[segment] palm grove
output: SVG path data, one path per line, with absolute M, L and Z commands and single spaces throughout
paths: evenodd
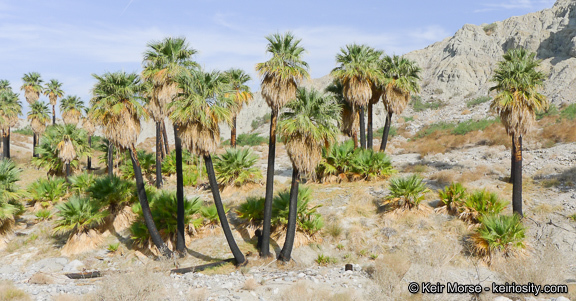
M 65 95 L 61 83 L 54 79 L 44 84 L 40 74 L 33 72 L 24 75 L 21 89 L 29 106 L 28 119 L 33 135 L 33 165 L 47 170 L 48 180 L 38 180 L 27 192 L 44 210 L 54 204 L 59 195 L 69 197 L 67 202 L 56 206 L 60 218 L 55 232 L 70 234 L 70 240 L 80 235 L 87 235 L 107 221 L 113 223 L 121 216 L 125 205 L 137 200 L 133 210 L 139 217 L 130 227 L 137 246 L 148 246 L 164 257 L 185 256 L 193 232 L 204 223 L 219 223 L 236 263 L 242 265 L 246 260 L 233 235 L 220 194 L 220 186 L 257 182 L 263 177 L 253 166 L 256 159 L 250 150 L 237 148 L 236 120 L 240 110 L 254 98 L 247 83 L 251 78 L 244 70 L 206 71 L 193 59 L 196 52 L 183 38 L 167 38 L 148 44 L 143 60 L 142 73 L 110 72 L 93 76 L 96 81 L 88 107 L 78 96 Z M 337 67 L 331 71 L 333 82 L 323 91 L 301 88 L 302 81 L 309 78 L 308 65 L 303 59 L 305 51 L 300 39 L 289 33 L 266 36 L 269 60 L 255 65 L 261 81 L 261 94 L 271 110 L 265 197 L 249 200 L 237 209 L 238 216 L 262 232 L 260 251 L 262 257 L 270 256 L 271 237 L 286 237 L 278 258 L 283 261 L 290 261 L 297 231 L 305 231 L 313 237 L 322 226 L 321 216 L 308 206 L 309 191 L 301 185 L 302 181 L 327 181 L 331 179 L 370 179 L 389 176 L 393 171 L 385 151 L 394 114 L 401 114 L 414 94 L 419 93 L 420 69 L 414 62 L 400 56 L 389 56 L 367 45 L 347 44 L 336 56 Z M 547 99 L 537 92 L 546 76 L 537 70 L 539 64 L 534 55 L 522 49 L 507 51 L 494 74 L 496 96 L 491 107 L 499 116 L 512 140 L 511 181 L 513 185 L 513 209 L 516 226 L 522 214 L 522 138 L 528 131 L 538 111 L 546 110 Z M 23 107 L 7 80 L 0 82 L 0 129 L 2 133 L 2 191 L 0 223 L 12 225 L 21 209 L 18 199 L 26 193 L 15 186 L 20 171 L 10 160 L 10 130 L 17 125 Z M 479 229 L 487 230 L 490 220 L 500 218 L 486 215 L 463 200 L 492 197 L 465 193 L 463 188 L 454 183 L 439 195 L 449 212 L 488 222 Z M 415 177 L 392 179 L 390 203 L 403 210 L 417 208 L 425 188 L 421 178 Z M 274 196 L 274 170 L 277 136 L 284 144 L 292 164 L 291 189 Z M 97 146 L 103 153 L 101 160 L 107 166 L 107 177 L 96 177 L 88 173 L 74 174 L 80 167 L 80 159 L 87 158 L 86 169 L 92 171 L 93 137 L 98 127 L 104 137 Z M 213 199 L 213 206 L 203 206 L 198 198 L 189 199 L 184 194 L 184 185 L 197 183 L 205 172 Z M 156 127 L 155 156 L 136 149 L 142 121 L 151 118 Z M 383 101 L 385 124 L 378 152 L 373 147 L 373 105 Z M 231 147 L 222 155 L 214 155 L 221 142 L 219 124 L 229 124 L 231 129 Z M 176 192 L 162 191 L 163 176 L 175 173 Z M 166 129 L 167 119 L 173 126 L 174 150 L 170 151 Z M 55 108 L 59 101 L 63 124 L 57 124 Z M 340 133 L 352 138 L 349 142 L 337 143 Z M 52 109 L 40 100 L 41 93 L 48 98 Z M 200 214 L 203 219 L 192 219 Z

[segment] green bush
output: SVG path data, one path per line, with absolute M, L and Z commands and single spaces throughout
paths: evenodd
M 259 168 L 254 166 L 259 158 L 248 148 L 231 148 L 221 155 L 217 155 L 214 159 L 214 167 L 218 182 L 225 186 L 230 185 L 241 186 L 246 183 L 259 183 L 262 179 L 262 174 Z
M 451 131 L 457 127 L 454 123 L 442 122 L 438 122 L 427 126 L 423 129 L 419 130 L 416 134 L 416 138 L 422 138 L 430 135 L 436 132 L 441 131 Z
M 499 252 L 505 256 L 513 255 L 516 250 L 525 248 L 524 242 L 526 229 L 522 224 L 520 217 L 517 215 L 508 216 L 504 215 L 487 215 L 482 221 L 481 225 L 472 236 L 473 249 L 477 255 L 490 257 Z
M 93 174 L 85 172 L 83 173 L 69 177 L 69 184 L 71 192 L 75 193 L 76 194 L 82 194 L 86 193 L 89 188 L 93 185 L 96 179 Z
M 256 133 L 248 134 L 244 133 L 239 135 L 238 134 L 236 142 L 237 146 L 255 146 L 259 145 L 266 144 L 269 142 L 268 138 L 262 137 L 260 136 Z M 226 140 L 221 144 L 225 146 L 230 145 L 230 140 Z
M 48 220 L 52 217 L 52 213 L 50 210 L 46 209 L 41 209 L 35 213 L 36 218 L 41 221 Z
M 570 105 L 561 110 L 560 114 L 561 118 L 572 120 L 576 119 L 576 104 L 570 104 Z
M 264 116 L 255 118 L 252 122 L 251 124 L 252 130 L 254 130 L 265 124 L 270 122 L 271 118 L 271 114 L 270 113 L 266 113 Z
M 382 152 L 377 152 L 371 149 L 365 149 L 359 148 L 353 152 L 353 156 L 351 162 L 352 172 L 359 174 L 365 179 L 370 180 L 375 179 L 381 177 L 388 176 L 394 172 L 392 166 L 390 157 L 386 154 Z
M 98 226 L 104 222 L 104 218 L 108 215 L 108 211 L 102 211 L 99 203 L 87 197 L 73 196 L 66 202 L 57 205 L 59 219 L 55 221 L 55 225 L 54 232 L 58 234 L 63 234 L 71 232 L 73 234 L 85 232 Z
M 176 243 L 177 221 L 177 199 L 175 191 L 168 192 L 165 191 L 151 198 L 150 207 L 155 225 L 162 236 L 169 238 L 172 242 Z M 139 202 L 133 206 L 133 211 L 139 216 L 130 228 L 131 233 L 131 237 L 138 245 L 142 246 L 149 241 L 150 236 L 147 228 L 145 224 L 141 208 Z M 197 197 L 196 198 L 184 200 L 184 224 L 191 226 L 196 227 L 192 216 L 200 211 L 202 201 Z
M 259 224 L 263 219 L 263 215 L 265 198 L 261 197 L 248 197 L 245 203 L 243 203 L 237 208 L 236 212 L 239 218 L 243 220 L 251 225 L 255 226 Z
M 12 133 L 15 133 L 27 136 L 33 136 L 34 132 L 33 131 L 29 125 L 28 125 L 23 128 L 14 130 L 12 130 Z
M 323 205 L 318 205 L 311 207 L 309 203 L 311 199 L 311 190 L 304 186 L 299 186 L 299 190 L 297 202 L 297 229 L 309 234 L 312 235 L 321 230 L 324 225 L 322 217 L 316 210 Z M 290 190 L 286 190 L 279 192 L 278 196 L 273 199 L 272 210 L 272 224 L 276 226 L 282 226 L 287 225 L 288 221 L 290 197 Z
M 107 207 L 110 212 L 114 213 L 120 210 L 125 206 L 131 204 L 137 200 L 135 183 L 130 181 L 113 176 L 114 177 L 102 177 L 95 179 L 91 186 L 86 189 L 86 193 L 93 199 L 98 202 L 103 206 Z
M 487 35 L 489 35 L 497 28 L 497 24 L 495 23 L 491 23 L 491 24 L 484 26 L 483 29 Z
M 493 215 L 500 214 L 506 207 L 509 204 L 499 199 L 496 193 L 485 191 L 487 190 L 480 190 L 482 191 L 477 191 L 469 195 L 464 203 L 464 207 L 461 214 L 460 213 L 460 218 L 464 220 L 469 222 L 476 223 L 481 222 L 483 217 L 487 215 Z
M 471 100 L 467 101 L 466 104 L 468 108 L 471 108 L 480 104 L 487 102 L 491 100 L 491 97 L 487 96 L 481 96 Z
M 67 185 L 65 179 L 61 178 L 53 177 L 55 178 L 49 178 L 47 179 L 41 178 L 34 182 L 28 187 L 28 191 L 32 202 L 40 202 L 47 206 L 49 203 L 55 203 L 65 196 L 67 192 Z
M 460 135 L 464 135 L 470 132 L 474 131 L 483 130 L 487 128 L 489 126 L 500 121 L 499 119 L 483 119 L 479 120 L 467 120 L 463 122 L 458 123 L 455 128 L 450 131 L 454 134 Z
M 416 208 L 418 207 L 422 200 L 424 200 L 424 195 L 428 190 L 428 189 L 420 176 L 416 175 L 406 177 L 402 178 L 397 178 L 391 179 L 390 184 L 390 194 L 388 199 L 398 203 L 394 204 L 397 207 L 409 209 Z
M 215 204 L 213 204 L 209 206 L 202 206 L 200 209 L 200 213 L 202 217 L 204 220 L 204 224 L 207 226 L 214 226 L 219 225 L 220 221 L 217 210 Z M 230 210 L 224 205 L 223 205 L 225 213 L 226 213 Z
M 435 110 L 443 107 L 447 104 L 441 101 L 442 100 L 432 99 L 431 101 L 427 102 L 423 102 L 421 97 L 417 95 L 413 95 L 411 103 L 414 111 L 417 112 L 421 112 L 430 109 Z M 436 94 L 440 94 L 442 93 L 438 93 Z

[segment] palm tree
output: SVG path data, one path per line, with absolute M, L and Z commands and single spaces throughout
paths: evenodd
M 43 92 L 45 96 L 48 96 L 50 103 L 52 106 L 52 124 L 55 125 L 55 106 L 57 103 L 58 98 L 59 98 L 63 97 L 64 93 L 65 92 L 61 89 L 62 85 L 59 81 L 55 79 L 51 79 L 50 82 L 45 83 L 45 87 Z
M 167 106 L 173 111 L 170 116 L 174 125 L 178 127 L 183 145 L 196 155 L 203 157 L 205 164 L 214 201 L 220 222 L 229 246 L 238 265 L 245 262 L 245 258 L 236 243 L 226 217 L 226 213 L 221 200 L 217 181 L 214 172 L 211 154 L 215 153 L 220 139 L 219 122 L 225 122 L 230 124 L 231 120 L 230 106 L 234 106 L 233 100 L 228 96 L 231 91 L 226 91 L 227 86 L 227 80 L 223 74 L 217 71 L 210 72 L 196 71 L 193 75 L 184 73 L 178 78 L 179 88 L 181 92 L 175 100 Z
M 94 134 L 96 129 L 95 126 L 94 122 L 92 119 L 91 111 L 89 108 L 85 108 L 85 117 L 83 120 L 82 128 L 85 130 L 88 136 L 88 146 L 91 150 L 92 148 L 92 137 Z M 90 171 L 92 168 L 91 164 L 92 162 L 91 158 L 92 159 L 91 155 L 88 155 L 87 160 L 87 166 L 86 170 Z
M 97 81 L 93 89 L 93 98 L 91 99 L 92 115 L 96 124 L 102 127 L 104 136 L 108 138 L 112 144 L 129 152 L 132 162 L 135 176 L 137 192 L 147 228 L 155 245 L 163 256 L 171 257 L 172 253 L 162 240 L 153 220 L 144 186 L 142 174 L 135 147 L 136 140 L 141 131 L 140 118 L 147 117 L 147 113 L 137 100 L 142 91 L 142 87 L 139 76 L 133 73 L 117 72 L 113 73 L 106 73 L 102 76 L 92 75 Z
M 241 69 L 231 69 L 225 72 L 226 77 L 227 76 L 229 84 L 234 92 L 233 93 L 233 98 L 236 105 L 232 109 L 232 121 L 231 136 L 230 141 L 232 147 L 236 147 L 236 134 L 237 129 L 236 122 L 237 116 L 242 108 L 244 104 L 249 104 L 253 97 L 250 87 L 245 84 L 252 79 L 251 77 Z
M 357 111 L 353 110 L 351 105 L 346 100 L 343 94 L 343 86 L 339 79 L 334 79 L 333 82 L 326 87 L 325 92 L 330 94 L 337 100 L 338 104 L 342 107 L 341 114 L 341 131 L 345 134 L 353 139 L 354 145 L 358 145 L 359 119 L 359 115 Z
M 405 58 L 394 55 L 393 57 L 385 56 L 381 62 L 381 67 L 384 73 L 383 86 L 382 88 L 384 92 L 383 97 L 383 102 L 387 113 L 386 118 L 386 122 L 380 147 L 380 151 L 385 151 L 389 132 L 393 114 L 401 114 L 409 102 L 412 93 L 418 93 L 420 90 L 419 81 L 420 79 L 419 74 L 421 70 L 416 63 Z
M 11 90 L 10 84 L 8 80 L 2 79 L 4 80 L 0 80 L 0 91 L 5 90 Z
M 160 136 L 160 132 L 163 132 L 166 154 L 170 153 L 168 146 L 168 141 L 165 128 L 164 119 L 170 114 L 170 110 L 167 105 L 172 102 L 178 91 L 178 85 L 175 80 L 180 74 L 189 74 L 189 68 L 196 67 L 197 63 L 192 60 L 192 56 L 197 52 L 195 49 L 191 48 L 184 38 L 175 38 L 169 37 L 159 42 L 155 41 L 148 44 L 148 49 L 144 54 L 142 75 L 145 81 L 150 82 L 152 86 L 152 91 L 148 107 L 152 117 L 156 123 L 156 144 L 157 160 L 156 158 L 157 181 L 156 185 L 161 186 L 161 161 L 158 155 L 161 151 Z M 173 124 L 176 159 L 176 171 L 177 221 L 177 238 L 176 249 L 180 255 L 184 255 L 186 247 L 185 244 L 184 222 L 185 218 L 184 203 L 182 159 L 182 151 L 181 140 L 178 127 Z
M 10 158 L 10 128 L 16 126 L 18 122 L 18 117 L 22 112 L 22 106 L 19 100 L 18 94 L 11 91 L 11 89 L 7 89 L 3 90 L 0 90 L 0 129 L 2 130 L 3 158 Z
M 40 101 L 36 101 L 30 105 L 30 110 L 28 113 L 28 120 L 30 121 L 31 127 L 34 133 L 33 136 L 33 157 L 37 157 L 35 149 L 38 143 L 40 136 L 44 132 L 46 128 L 46 124 L 50 121 L 50 114 L 48 106 L 46 103 Z
M 512 139 L 512 160 L 511 173 L 513 180 L 513 194 L 512 198 L 513 212 L 522 215 L 522 138 L 528 131 L 534 122 L 536 112 L 545 110 L 550 105 L 545 96 L 539 93 L 538 89 L 542 86 L 546 76 L 543 72 L 537 70 L 541 61 L 536 59 L 536 54 L 521 48 L 508 50 L 503 57 L 503 61 L 499 62 L 498 66 L 492 79 L 497 84 L 489 90 L 496 90 L 497 94 L 491 104 L 491 109 L 499 114 L 507 133 Z
M 286 240 L 278 258 L 286 262 L 290 260 L 295 235 L 297 210 L 298 188 L 301 174 L 313 175 L 316 168 L 322 157 L 322 146 L 328 147 L 336 141 L 339 130 L 337 125 L 340 121 L 341 107 L 333 97 L 323 95 L 319 92 L 314 90 L 299 89 L 296 99 L 285 105 L 290 110 L 283 114 L 278 126 L 280 136 L 286 145 L 286 149 L 293 165 L 292 179 Z
M 41 85 L 43 81 L 40 74 L 36 72 L 30 72 L 32 73 L 25 74 L 22 79 L 24 82 L 20 89 L 25 91 L 25 97 L 28 103 L 32 104 L 38 101 L 40 94 L 43 90 Z
M 372 96 L 372 83 L 377 81 L 381 76 L 381 71 L 378 67 L 379 58 L 382 53 L 368 46 L 364 45 L 351 44 L 346 46 L 346 48 L 341 48 L 341 53 L 336 55 L 336 60 L 340 65 L 331 71 L 331 75 L 340 80 L 343 86 L 343 94 L 345 98 L 350 104 L 353 110 L 353 115 L 359 108 L 360 120 L 360 143 L 362 148 L 366 148 L 365 126 L 364 117 L 364 109 L 369 103 Z
M 305 50 L 300 44 L 301 40 L 295 38 L 292 33 L 288 32 L 284 34 L 275 33 L 266 37 L 268 41 L 267 48 L 267 52 L 271 54 L 272 58 L 265 62 L 257 64 L 256 70 L 261 78 L 261 87 L 262 95 L 271 109 L 271 115 L 269 139 L 269 144 L 264 215 L 262 237 L 262 241 L 260 253 L 261 257 L 267 257 L 271 256 L 269 249 L 270 233 L 272 210 L 275 153 L 277 120 L 280 110 L 285 104 L 296 96 L 297 88 L 301 80 L 305 78 L 309 78 L 308 70 L 308 64 L 302 60 L 302 56 Z
M 77 125 L 80 120 L 82 113 L 85 109 L 84 102 L 77 96 L 69 96 L 62 99 L 60 107 L 61 113 L 63 119 L 65 124 L 72 124 Z

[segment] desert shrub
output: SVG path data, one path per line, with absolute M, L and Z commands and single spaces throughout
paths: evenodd
M 398 135 L 398 128 L 395 126 L 391 126 L 389 132 L 389 137 L 394 137 Z M 384 127 L 382 127 L 378 129 L 374 134 L 375 137 L 383 137 Z M 412 119 L 413 121 L 413 118 Z
M 164 191 L 163 192 L 151 198 L 150 207 L 153 219 L 156 226 L 162 237 L 170 240 L 175 243 L 176 242 L 177 222 L 177 199 L 175 191 L 168 192 Z M 138 245 L 142 246 L 149 241 L 150 237 L 149 233 L 144 221 L 142 210 L 139 203 L 133 205 L 133 210 L 138 216 L 137 220 L 130 226 L 131 237 Z M 198 213 L 201 207 L 201 200 L 197 197 L 192 199 L 184 199 L 184 224 L 189 226 L 189 232 L 193 232 L 197 225 L 193 218 L 194 214 Z
M 440 200 L 438 204 L 438 208 L 444 208 L 450 214 L 455 214 L 459 213 L 461 207 L 464 206 L 464 203 L 467 197 L 467 190 L 461 185 L 463 184 L 453 182 L 451 185 L 445 187 L 444 190 L 438 190 L 438 193 Z
M 409 122 L 414 121 L 414 117 L 412 116 L 406 116 L 408 117 L 403 117 L 404 121 L 405 122 Z M 392 126 L 390 130 L 391 132 L 392 130 Z
M 422 200 L 424 200 L 424 195 L 428 190 L 428 189 L 420 176 L 416 175 L 412 175 L 404 178 L 395 178 L 390 180 L 390 194 L 387 200 L 392 201 L 391 206 L 406 209 L 417 208 Z
M 265 115 L 261 117 L 257 117 L 252 121 L 251 126 L 252 130 L 254 130 L 265 124 L 270 122 L 271 118 L 271 114 L 270 113 L 266 113 Z
M 324 225 L 322 217 L 316 210 L 323 205 L 310 206 L 309 203 L 311 199 L 311 190 L 304 186 L 299 186 L 299 190 L 297 202 L 297 230 L 313 235 L 314 234 L 321 230 Z M 278 227 L 287 225 L 288 220 L 290 197 L 290 190 L 286 190 L 279 192 L 278 196 L 273 199 L 272 210 L 272 224 Z
M 104 222 L 104 218 L 108 215 L 108 211 L 102 211 L 99 203 L 87 197 L 73 196 L 66 202 L 56 205 L 58 210 L 57 215 L 59 219 L 55 221 L 54 233 L 61 234 L 71 233 L 73 234 L 85 232 L 98 226 Z
M 174 300 L 174 296 L 170 296 L 170 290 L 166 290 L 170 281 L 169 277 L 160 273 L 155 273 L 149 268 L 138 268 L 140 269 L 127 273 L 107 275 L 103 279 L 102 284 L 94 293 L 94 300 L 128 300 L 151 301 L 167 299 Z M 186 296 L 191 299 L 192 296 Z
M 29 125 L 26 125 L 26 126 L 20 129 L 13 130 L 10 132 L 28 136 L 33 136 L 34 132 L 33 131 Z
M 319 254 L 317 257 L 317 259 L 315 260 L 317 264 L 325 266 L 329 264 L 333 264 L 337 262 L 338 261 L 334 258 L 323 254 Z
M 471 100 L 467 101 L 466 104 L 468 108 L 471 108 L 480 104 L 485 103 L 491 100 L 491 97 L 487 96 L 481 96 Z
M 458 123 L 454 129 L 452 129 L 452 133 L 458 135 L 464 135 L 470 132 L 474 131 L 483 130 L 494 123 L 499 122 L 499 119 L 487 118 L 488 119 L 474 120 L 467 120 L 463 122 Z
M 214 160 L 214 167 L 218 181 L 223 185 L 228 185 L 233 184 L 236 186 L 241 186 L 246 183 L 258 183 L 262 178 L 262 174 L 259 168 L 254 166 L 259 158 L 248 148 L 229 148 L 224 154 L 216 156 Z
M 496 253 L 500 253 L 506 256 L 513 255 L 515 251 L 525 248 L 524 240 L 525 238 L 525 229 L 518 215 L 487 215 L 482 219 L 481 226 L 471 235 L 472 249 L 476 255 L 484 257 L 491 257 Z
M 236 212 L 239 218 L 243 220 L 250 225 L 257 226 L 263 219 L 263 215 L 265 198 L 261 197 L 250 197 L 237 208 Z
M 502 212 L 506 207 L 508 203 L 500 200 L 496 193 L 485 191 L 487 190 L 480 190 L 482 191 L 477 191 L 469 195 L 466 200 L 460 214 L 460 218 L 468 222 L 477 223 L 482 221 L 483 216 L 490 215 L 496 215 Z
M 82 194 L 86 193 L 89 188 L 93 185 L 96 180 L 96 179 L 93 174 L 85 172 L 80 174 L 69 177 L 69 184 L 71 192 L 78 194 Z
M 2 280 L 4 281 L 0 281 L 0 300 L 5 301 L 29 301 L 33 300 L 29 294 L 28 294 L 24 291 L 15 287 L 13 283 L 10 281 Z
M 86 191 L 89 196 L 103 206 L 107 207 L 110 212 L 115 213 L 123 207 L 132 203 L 137 200 L 135 184 L 132 182 L 114 176 L 112 177 L 101 177 L 96 179 Z
M 395 172 L 392 168 L 390 157 L 383 153 L 370 150 L 365 150 L 360 148 L 355 150 L 353 142 L 349 140 L 343 143 L 335 145 L 329 149 L 324 148 L 322 152 L 323 157 L 316 170 L 316 174 L 320 180 L 325 180 L 332 176 L 336 176 L 340 179 L 366 179 L 368 180 L 386 177 Z
M 242 134 L 238 135 L 236 143 L 237 143 L 237 146 L 255 146 L 265 144 L 269 143 L 268 142 L 268 138 L 263 137 L 259 136 L 256 132 L 251 134 Z
M 497 27 L 497 24 L 495 23 L 491 23 L 491 24 L 484 26 L 483 29 L 487 35 L 488 35 L 492 34 Z
M 560 117 L 565 119 L 572 120 L 576 119 L 576 104 L 571 104 L 566 107 L 562 109 L 560 113 Z
M 436 132 L 443 131 L 451 131 L 457 126 L 453 123 L 442 122 L 439 122 L 435 123 L 425 127 L 417 132 L 415 137 L 418 138 L 422 138 L 430 135 Z
M 445 103 L 440 100 L 433 99 L 427 102 L 423 102 L 421 97 L 417 95 L 413 95 L 411 103 L 414 111 L 417 112 L 421 112 L 430 109 L 435 110 L 440 108 L 446 106 L 446 103 Z M 439 93 L 434 92 L 437 94 L 442 94 L 443 90 L 437 89 Z
M 47 179 L 41 178 L 31 184 L 28 188 L 28 190 L 30 197 L 33 202 L 41 202 L 44 207 L 48 206 L 51 203 L 55 203 L 59 201 L 66 195 L 67 191 L 66 183 L 65 179 L 61 178 L 53 177 L 55 178 L 49 178 Z

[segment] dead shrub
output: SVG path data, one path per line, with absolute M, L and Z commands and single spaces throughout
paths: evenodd
M 164 284 L 170 280 L 167 276 L 153 272 L 146 268 L 141 268 L 130 273 L 124 274 L 118 274 L 104 277 L 100 288 L 95 293 L 94 300 L 162 300 L 167 298 L 167 291 Z
M 318 300 L 337 301 L 343 301 L 362 300 L 351 291 L 347 291 L 343 293 L 335 293 L 322 289 L 312 288 L 307 282 L 303 281 L 299 281 L 293 285 L 283 290 L 279 296 L 278 300 L 283 301 L 314 301 Z
M 32 276 L 28 281 L 28 283 L 35 284 L 41 284 L 43 285 L 48 284 L 52 284 L 54 283 L 54 279 L 50 276 L 44 273 L 40 272 L 33 274 Z
M 440 184 L 448 185 L 456 180 L 456 178 L 459 174 L 455 171 L 451 169 L 446 169 L 448 170 L 442 170 L 435 173 L 430 176 L 430 179 L 436 181 Z
M 0 284 L 0 300 L 5 301 L 28 301 L 33 299 L 25 292 L 15 287 L 13 283 L 10 281 L 1 281 Z
M 252 291 L 256 290 L 256 289 L 259 285 L 257 281 L 253 278 L 247 278 L 245 282 L 243 288 L 243 289 L 248 291 Z

